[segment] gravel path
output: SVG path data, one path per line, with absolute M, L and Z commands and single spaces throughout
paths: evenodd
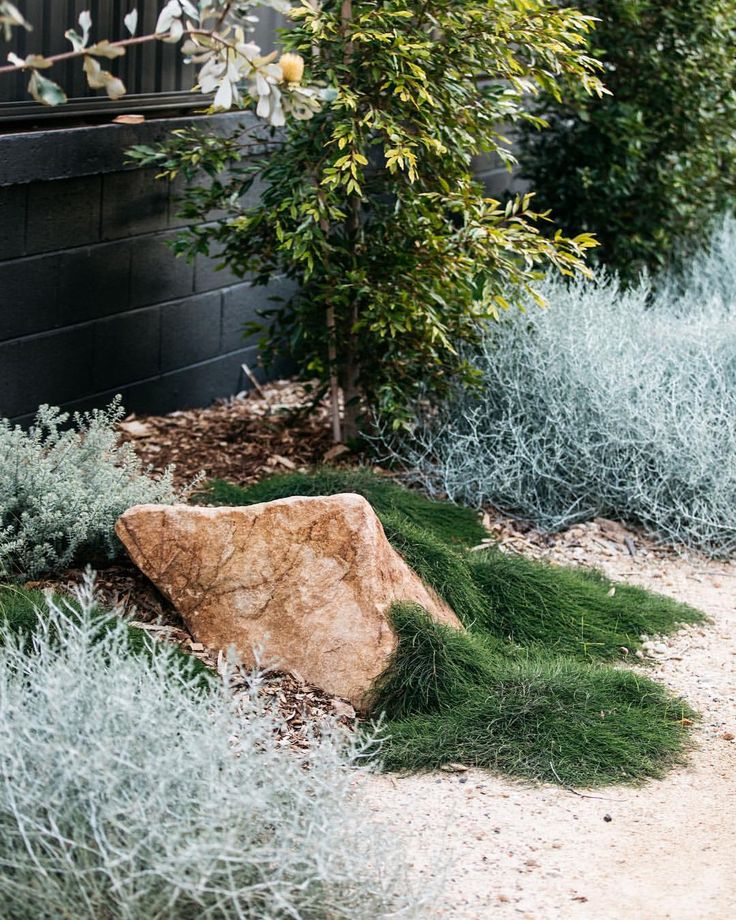
M 583 529 L 551 544 L 519 537 L 533 555 L 597 565 L 612 577 L 636 583 L 695 605 L 713 618 L 713 626 L 687 629 L 667 640 L 667 651 L 647 668 L 648 673 L 688 699 L 704 717 L 694 734 L 696 746 L 686 765 L 664 779 L 635 788 L 621 787 L 593 791 L 598 798 L 584 798 L 556 787 L 524 785 L 476 770 L 460 774 L 437 773 L 411 777 L 369 776 L 361 782 L 373 810 L 409 838 L 415 869 L 429 883 L 441 883 L 442 896 L 428 916 L 461 920 L 521 918 L 544 920 L 732 920 L 736 917 L 736 737 L 736 563 L 680 558 L 671 553 L 645 548 L 632 557 L 621 549 L 624 533 L 602 541 L 594 526 L 592 535 Z M 438 880 L 433 866 L 452 861 L 446 878 Z

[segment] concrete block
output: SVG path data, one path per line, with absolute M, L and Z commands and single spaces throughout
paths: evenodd
M 221 293 L 217 291 L 199 295 L 185 300 L 163 305 L 161 309 L 161 368 L 164 372 L 179 368 L 215 357 L 220 350 L 221 328 Z
M 100 391 L 157 375 L 160 369 L 160 308 L 154 307 L 122 314 L 94 323 L 93 380 L 93 391 Z
M 0 262 L 0 341 L 57 328 L 62 322 L 59 314 L 57 293 L 59 268 L 59 257 L 53 255 Z
M 98 241 L 100 234 L 100 216 L 101 176 L 90 176 L 63 180 L 31 183 L 28 188 L 28 205 L 26 231 L 26 253 L 34 253 L 52 251 L 87 245 Z
M 0 260 L 4 260 L 19 257 L 25 253 L 25 229 L 27 186 L 11 186 L 6 188 L 0 187 Z
M 168 225 L 169 193 L 168 182 L 154 178 L 158 170 L 137 170 L 136 171 L 109 173 L 103 177 L 102 208 L 102 238 L 106 240 L 125 238 L 166 229 Z
M 186 297 L 194 291 L 194 272 L 193 265 L 182 258 L 177 258 L 166 243 L 173 239 L 173 234 L 169 233 L 136 239 L 130 243 L 132 255 L 130 307 L 137 307 Z

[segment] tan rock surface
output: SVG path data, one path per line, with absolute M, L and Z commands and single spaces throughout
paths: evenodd
M 359 495 L 345 494 L 327 497 L 295 497 L 248 507 L 136 506 L 123 513 L 115 529 L 133 561 L 175 605 L 195 639 L 216 650 L 233 645 L 247 665 L 254 663 L 254 648 L 259 649 L 261 664 L 299 673 L 307 681 L 362 708 L 374 679 L 385 669 L 397 641 L 388 619 L 388 610 L 395 600 L 421 603 L 436 620 L 461 629 L 457 616 L 409 567 L 389 543 L 371 505 Z

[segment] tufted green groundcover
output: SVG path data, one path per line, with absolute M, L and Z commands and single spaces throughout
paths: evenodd
M 611 582 L 595 571 L 562 568 L 489 549 L 469 552 L 486 535 L 473 512 L 448 503 L 432 501 L 370 472 L 324 468 L 312 474 L 284 474 L 243 489 L 217 480 L 208 485 L 203 497 L 212 504 L 246 505 L 296 495 L 322 495 L 353 491 L 365 496 L 375 509 L 393 546 L 457 613 L 467 630 L 463 633 L 435 624 L 419 606 L 397 603 L 391 613 L 400 642 L 392 663 L 377 685 L 373 713 L 387 718 L 383 755 L 386 768 L 416 771 L 455 762 L 496 769 L 520 777 L 583 786 L 597 785 L 655 777 L 680 760 L 689 740 L 685 728 L 695 716 L 687 704 L 639 673 L 614 664 L 639 647 L 641 634 L 669 633 L 679 624 L 703 621 L 703 615 L 692 608 L 644 590 Z

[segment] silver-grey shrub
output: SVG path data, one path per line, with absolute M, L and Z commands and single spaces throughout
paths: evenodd
M 202 691 L 173 658 L 169 646 L 155 645 L 150 656 L 131 656 L 121 621 L 105 632 L 91 614 L 93 599 L 88 583 L 81 595 L 81 617 L 51 602 L 30 655 L 24 638 L 0 636 L 0 912 L 5 920 L 57 920 L 203 920 L 207 918 L 291 918 L 295 920 L 366 920 L 418 916 L 423 908 L 403 876 L 406 866 L 395 842 L 384 834 L 351 791 L 361 750 L 336 728 L 302 756 L 278 746 L 275 719 L 252 692 L 243 700 L 216 687 Z
M 666 284 L 655 295 L 646 283 L 625 292 L 610 278 L 568 285 L 551 279 L 546 285 L 547 310 L 532 307 L 524 314 L 509 315 L 488 329 L 482 349 L 468 356 L 482 375 L 482 387 L 477 393 L 458 387 L 439 411 L 418 410 L 414 435 L 390 446 L 426 489 L 474 506 L 489 502 L 552 530 L 601 515 L 642 523 L 663 538 L 714 554 L 731 554 L 736 548 L 736 225 L 728 220 L 713 249 L 696 260 L 692 278 Z
M 119 445 L 114 425 L 125 414 L 117 399 L 106 409 L 73 416 L 73 427 L 66 427 L 71 417 L 54 407 L 42 406 L 31 429 L 27 431 L 0 418 L 0 574 L 33 577 L 65 568 L 75 560 L 87 557 L 113 557 L 120 549 L 113 529 L 117 517 L 130 506 L 140 503 L 170 502 L 176 498 L 170 471 L 157 479 L 146 474 L 130 445 Z

